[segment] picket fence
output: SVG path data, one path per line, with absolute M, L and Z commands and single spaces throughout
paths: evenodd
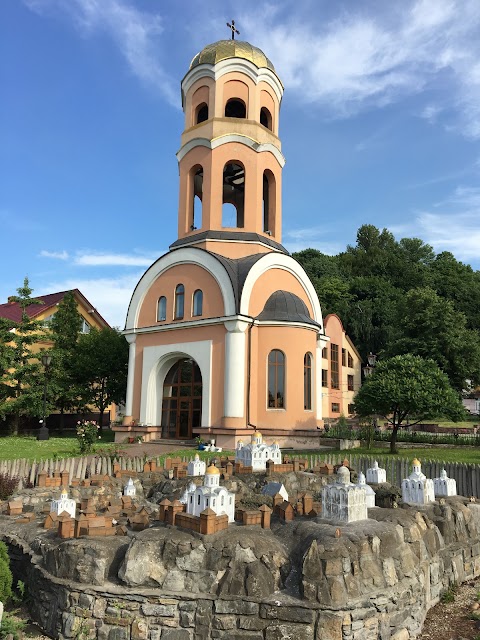
M 85 457 L 32 461 L 24 459 L 10 460 L 0 460 L 0 474 L 18 478 L 22 486 L 36 486 L 39 473 L 45 472 L 50 476 L 68 471 L 70 484 L 74 479 L 80 481 L 95 475 L 113 475 L 113 464 L 118 463 L 122 471 L 142 472 L 147 459 L 143 457 L 133 457 L 123 456 L 115 457 L 101 456 L 93 457 Z M 311 469 L 325 462 L 335 465 L 347 458 L 352 469 L 365 473 L 377 459 L 379 466 L 386 469 L 387 481 L 400 487 L 402 479 L 408 477 L 412 471 L 411 460 L 407 459 L 392 458 L 384 456 L 352 455 L 351 451 L 338 452 L 304 456 L 287 456 L 291 459 L 307 459 L 308 467 Z M 439 477 L 442 469 L 446 469 L 448 477 L 454 478 L 457 483 L 457 493 L 466 497 L 480 497 L 480 465 L 429 460 L 422 460 L 422 471 L 429 478 Z M 158 456 L 147 460 L 156 460 L 158 470 L 163 468 L 165 458 Z M 183 461 L 190 459 L 185 457 Z

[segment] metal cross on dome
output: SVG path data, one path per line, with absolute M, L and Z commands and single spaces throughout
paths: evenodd
M 232 18 L 231 24 L 227 22 L 227 28 L 228 26 L 231 30 L 231 39 L 234 40 L 235 38 L 235 33 L 240 36 L 240 32 L 236 29 L 235 24 L 235 22 Z

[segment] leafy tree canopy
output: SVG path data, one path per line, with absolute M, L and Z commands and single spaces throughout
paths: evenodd
M 372 374 L 366 379 L 355 398 L 355 410 L 361 416 L 379 415 L 392 424 L 391 452 L 396 452 L 396 440 L 398 429 L 409 418 L 410 424 L 415 424 L 427 418 L 446 417 L 455 421 L 463 418 L 464 410 L 459 396 L 450 385 L 447 375 L 441 371 L 434 361 L 409 354 L 396 356 L 383 361 L 379 361 Z

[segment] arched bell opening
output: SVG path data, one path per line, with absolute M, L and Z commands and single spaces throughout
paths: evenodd
M 245 170 L 243 165 L 237 161 L 225 164 L 223 172 L 222 222 L 222 227 L 235 228 L 244 228 L 244 223 L 245 182 Z
M 199 124 L 208 120 L 208 105 L 205 103 L 201 103 L 196 107 L 195 114 L 195 124 Z
M 273 121 L 272 116 L 270 112 L 266 107 L 262 107 L 260 111 L 260 123 L 265 127 L 272 131 L 273 129 Z
M 233 98 L 228 100 L 225 106 L 225 117 L 230 118 L 235 118 L 246 119 L 246 104 L 241 100 L 237 98 Z
M 198 365 L 192 358 L 182 358 L 173 364 L 165 377 L 163 387 L 162 410 L 161 424 L 162 428 L 162 438 L 185 439 L 191 439 L 193 430 L 201 427 L 202 399 L 202 376 Z
M 202 228 L 203 206 L 203 188 L 204 174 L 203 167 L 197 164 L 191 171 L 190 173 L 192 185 L 191 183 L 190 193 L 192 199 L 190 208 L 191 212 L 191 221 L 189 230 L 192 231 Z
M 269 235 L 275 235 L 275 218 L 276 196 L 275 178 L 272 172 L 266 169 L 263 174 L 263 231 Z

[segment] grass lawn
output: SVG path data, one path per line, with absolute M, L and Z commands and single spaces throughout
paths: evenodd
M 37 460 L 56 457 L 61 458 L 74 457 L 80 455 L 79 449 L 75 435 L 72 433 L 62 437 L 52 434 L 49 440 L 41 441 L 37 441 L 35 436 L 15 436 L 0 437 L 0 460 L 8 460 L 25 458 L 29 460 Z M 94 449 L 113 449 L 115 445 L 113 444 L 114 433 L 109 429 L 104 429 L 102 438 Z

